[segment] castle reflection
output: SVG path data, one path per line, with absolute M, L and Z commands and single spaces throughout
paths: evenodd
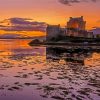
M 66 64 L 70 65 L 68 66 L 75 65 L 76 66 L 81 65 L 81 66 L 85 65 L 85 62 L 84 62 L 86 58 L 91 58 L 94 51 L 88 50 L 90 49 L 76 48 L 74 49 L 66 47 L 50 47 L 50 46 L 46 48 L 46 55 L 47 61 L 53 60 L 52 61 L 61 63 Z

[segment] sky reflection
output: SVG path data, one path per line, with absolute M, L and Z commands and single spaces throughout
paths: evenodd
M 23 44 L 24 40 L 19 40 L 19 42 L 14 40 L 13 41 L 13 42 L 17 42 L 16 45 L 12 45 L 12 41 L 8 42 L 10 40 L 2 40 L 1 44 L 2 43 L 7 44 L 2 47 L 1 46 L 1 51 L 4 51 L 5 53 L 0 52 L 0 100 L 21 100 L 19 99 L 28 100 L 70 100 L 76 100 L 80 99 L 84 100 L 99 100 L 100 95 L 99 94 L 99 90 L 100 86 L 99 82 L 100 76 L 100 53 L 98 53 L 90 51 L 84 51 L 75 52 L 77 51 L 72 52 L 70 49 L 70 51 L 65 48 L 49 47 L 41 47 L 43 46 L 37 47 L 31 47 L 26 44 L 30 41 L 29 40 L 25 40 L 28 42 Z M 8 48 L 6 50 L 6 48 L 8 44 Z M 12 52 L 9 55 L 8 52 Z M 17 45 L 20 44 L 19 46 Z

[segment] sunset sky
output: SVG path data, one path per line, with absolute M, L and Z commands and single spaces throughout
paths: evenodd
M 65 26 L 67 21 L 68 21 L 70 16 L 75 17 L 84 16 L 84 18 L 87 22 L 87 29 L 91 29 L 93 27 L 100 27 L 100 0 L 96 0 L 98 1 L 96 3 L 95 0 L 78 0 L 81 2 L 75 2 L 77 0 L 74 0 L 74 2 L 70 2 L 72 0 L 66 0 L 66 2 L 59 2 L 62 0 L 0 0 L 0 34 L 19 34 L 27 36 L 40 36 L 45 35 L 45 27 L 46 23 L 51 24 L 61 24 L 61 26 Z

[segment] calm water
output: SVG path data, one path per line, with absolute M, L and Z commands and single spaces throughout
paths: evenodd
M 100 53 L 98 52 L 87 50 L 89 51 L 81 50 L 77 51 L 73 51 L 69 49 L 66 49 L 69 47 L 55 47 L 51 46 L 47 47 L 39 46 L 41 47 L 33 46 L 35 47 L 28 46 L 28 42 L 32 40 L 0 40 L 0 100 L 52 100 L 100 100 Z

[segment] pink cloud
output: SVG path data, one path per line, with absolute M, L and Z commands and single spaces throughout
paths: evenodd
M 6 19 L 8 20 L 4 23 L 8 22 L 10 23 L 6 23 L 9 25 L 2 25 L 3 21 L 0 23 L 1 24 L 0 27 L 1 30 L 10 31 L 41 31 L 41 32 L 45 31 L 46 27 L 46 23 L 44 22 L 42 22 L 32 21 L 32 19 L 24 18 L 9 18 L 11 19 Z

